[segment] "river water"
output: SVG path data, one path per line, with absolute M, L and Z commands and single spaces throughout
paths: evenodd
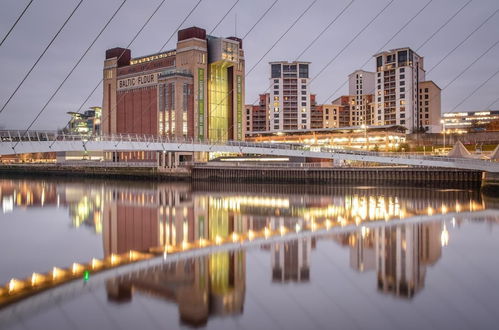
M 210 240 L 265 230 L 296 232 L 294 238 L 253 245 L 187 258 L 160 260 L 154 265 L 103 279 L 91 274 L 82 290 L 72 290 L 70 294 L 59 295 L 46 290 L 42 300 L 34 296 L 23 301 L 28 308 L 16 308 L 16 304 L 0 306 L 0 329 L 172 329 L 197 327 L 220 329 L 496 329 L 499 322 L 499 199 L 476 190 L 402 187 L 200 183 L 171 183 L 56 179 L 0 178 L 0 283 L 6 283 L 12 278 L 29 278 L 33 272 L 45 273 L 55 267 L 66 268 L 75 262 L 84 263 L 133 250 L 147 252 L 152 248 L 196 243 L 201 239 Z M 311 233 L 313 225 L 329 222 L 334 228 L 327 232 Z

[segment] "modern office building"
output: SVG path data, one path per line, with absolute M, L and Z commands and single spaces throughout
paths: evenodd
M 312 125 L 311 110 L 311 100 L 309 88 L 309 68 L 310 62 L 292 62 L 280 61 L 278 62 L 270 62 L 270 78 L 271 94 L 270 92 L 271 103 L 269 117 L 270 124 L 269 130 L 276 131 L 303 129 L 310 129 Z
M 116 48 L 107 50 L 104 68 L 102 131 L 106 133 L 125 133 L 148 134 L 158 136 L 191 137 L 201 139 L 234 140 L 244 140 L 244 53 L 242 47 L 242 40 L 235 37 L 224 38 L 207 35 L 205 29 L 192 27 L 178 31 L 177 49 L 154 54 L 132 58 L 130 49 Z M 150 160 L 155 155 L 146 155 Z
M 68 125 L 68 133 L 72 134 L 87 135 L 99 135 L 100 133 L 102 107 L 94 106 L 82 113 L 74 112 L 68 112 L 71 118 Z
M 499 130 L 499 110 L 482 110 L 484 111 L 464 112 L 448 112 L 443 114 L 442 119 L 443 123 L 441 128 L 448 133 L 457 133 L 480 132 L 486 131 Z
M 435 128 L 430 120 L 425 124 L 425 113 L 420 104 L 420 84 L 425 81 L 425 74 L 423 57 L 420 56 L 411 49 L 406 47 L 382 52 L 374 55 L 376 62 L 376 73 L 374 109 L 374 124 L 379 125 L 401 125 L 406 127 L 410 132 L 429 131 Z M 439 99 L 435 101 L 430 100 L 433 104 L 431 110 L 440 116 L 439 100 L 440 98 L 440 90 L 436 85 L 432 87 L 431 84 L 423 84 L 422 88 L 431 88 L 433 93 L 427 93 L 428 97 L 433 97 Z M 435 116 L 429 112 L 431 107 L 428 107 L 428 113 L 430 119 Z

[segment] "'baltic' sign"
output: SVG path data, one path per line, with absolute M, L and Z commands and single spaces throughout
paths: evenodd
M 130 89 L 134 88 L 145 87 L 151 85 L 157 84 L 158 80 L 159 72 L 155 73 L 153 73 L 141 75 L 133 77 L 126 78 L 118 80 L 117 85 L 117 90 Z

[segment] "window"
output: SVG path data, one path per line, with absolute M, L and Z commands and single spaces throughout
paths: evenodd
M 400 124 L 404 125 L 405 124 L 405 120 L 400 120 Z
M 301 83 L 306 83 L 306 79 L 301 79 Z
M 429 118 L 429 114 L 427 112 L 425 115 L 426 120 L 427 119 Z
M 405 85 L 405 81 L 400 81 L 400 85 L 403 86 Z
M 405 104 L 405 100 L 400 100 L 400 105 L 404 105 Z
M 400 77 L 400 79 L 405 79 L 405 74 L 401 74 Z
M 302 124 L 306 124 L 306 119 L 302 119 L 301 122 Z
M 279 80 L 278 79 L 274 79 L 274 83 L 279 83 Z
M 428 88 L 425 88 L 425 93 L 428 93 L 429 92 Z
M 306 89 L 306 85 L 301 85 L 302 90 L 303 89 Z
M 405 72 L 405 68 L 400 68 L 399 72 L 402 73 L 404 73 Z
M 400 118 L 405 118 L 405 113 L 401 113 L 403 114 L 400 114 Z
M 426 112 L 430 111 L 429 110 L 428 106 L 427 108 L 426 106 L 424 110 L 426 111 L 424 112 Z
M 425 106 L 429 105 L 429 102 L 427 101 L 425 101 Z
M 308 64 L 299 64 L 299 77 L 302 78 L 308 78 L 309 75 Z
M 301 104 L 302 106 L 306 106 L 306 102 L 302 102 Z
M 403 92 L 405 92 L 405 87 L 401 87 L 400 90 L 401 94 Z
M 425 94 L 425 99 L 428 99 L 429 97 L 429 95 L 427 94 Z
M 301 116 L 302 117 L 306 118 L 307 116 L 307 114 L 306 113 L 302 113 Z
M 274 96 L 274 100 L 277 101 L 279 100 L 279 96 Z
M 271 67 L 271 78 L 280 78 L 281 76 L 281 64 L 272 64 Z
M 301 93 L 302 95 L 306 95 L 306 91 L 302 90 Z
M 381 97 L 378 97 L 378 102 L 381 102 Z
M 400 94 L 400 98 L 402 99 L 405 98 L 405 94 Z
M 301 99 L 302 101 L 306 101 L 307 97 L 306 99 L 306 96 L 302 96 Z
M 274 91 L 274 95 L 279 95 L 279 91 Z
M 274 85 L 274 89 L 279 89 L 279 85 Z
M 383 58 L 382 56 L 378 56 L 376 59 L 376 63 L 377 67 L 381 67 L 383 64 Z

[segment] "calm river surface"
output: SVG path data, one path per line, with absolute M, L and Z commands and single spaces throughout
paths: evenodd
M 499 197 L 484 196 L 477 190 L 401 187 L 298 185 L 260 185 L 205 183 L 160 183 L 88 180 L 0 178 L 0 285 L 5 285 L 11 278 L 28 279 L 33 272 L 46 273 L 55 267 L 66 268 L 75 263 L 87 263 L 93 258 L 100 259 L 134 250 L 147 252 L 150 248 L 193 244 L 201 239 L 210 240 L 266 230 L 296 232 L 295 238 L 175 260 L 159 258 L 155 265 L 105 278 L 90 273 L 90 278 L 71 282 L 65 295 L 47 292 L 24 300 L 26 308 L 16 308 L 16 304 L 0 306 L 0 329 L 170 329 L 200 327 L 216 329 L 497 329 L 499 316 Z M 315 225 L 326 221 L 335 227 L 328 232 L 310 233 Z

